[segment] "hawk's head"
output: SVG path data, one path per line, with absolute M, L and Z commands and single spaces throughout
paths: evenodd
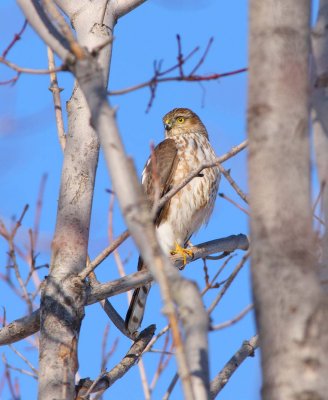
M 185 108 L 175 108 L 164 116 L 163 120 L 165 131 L 165 137 L 168 138 L 178 135 L 183 134 L 194 133 L 203 134 L 208 139 L 208 135 L 206 129 L 204 125 L 200 119 L 194 112 L 189 109 Z

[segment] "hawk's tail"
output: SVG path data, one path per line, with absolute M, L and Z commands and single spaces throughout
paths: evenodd
M 139 288 L 135 289 L 126 315 L 125 322 L 126 329 L 132 334 L 138 330 L 142 322 L 144 314 L 147 297 L 151 287 L 150 283 Z M 139 256 L 138 265 L 138 271 L 145 269 L 146 267 L 141 258 Z

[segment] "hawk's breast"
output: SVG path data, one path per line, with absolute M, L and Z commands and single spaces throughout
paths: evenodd
M 202 225 L 208 221 L 213 209 L 217 193 L 219 181 L 219 172 L 217 167 L 204 169 L 199 176 L 194 178 L 172 198 L 170 204 L 166 218 L 160 224 L 157 229 L 157 233 L 159 241 L 164 251 L 168 252 L 174 248 L 176 243 L 183 247 L 192 234 L 196 232 Z M 172 187 L 181 183 L 188 174 L 204 163 L 214 162 L 216 158 L 215 154 L 209 142 L 205 136 L 200 134 L 190 134 L 180 135 L 174 139 L 178 149 L 178 164 L 172 180 Z

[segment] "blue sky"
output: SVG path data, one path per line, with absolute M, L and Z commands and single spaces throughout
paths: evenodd
M 226 72 L 247 66 L 247 1 L 241 0 L 224 1 L 212 0 L 150 0 L 119 21 L 114 32 L 115 37 L 110 78 L 110 90 L 120 89 L 145 81 L 153 75 L 153 60 L 163 60 L 163 68 L 169 67 L 176 62 L 177 50 L 176 34 L 180 34 L 185 55 L 198 45 L 204 50 L 210 37 L 214 37 L 214 43 L 199 73 L 206 74 Z M 18 236 L 18 241 L 23 248 L 28 242 L 28 229 L 33 226 L 39 185 L 43 174 L 48 174 L 43 206 L 38 248 L 40 264 L 49 262 L 51 240 L 55 224 L 62 158 L 57 136 L 48 76 L 22 75 L 14 86 L 0 86 L 0 136 L 1 140 L 0 175 L 1 196 L 0 205 L 0 218 L 9 225 L 12 215 L 19 215 L 27 202 L 30 206 Z M 149 112 L 145 113 L 149 97 L 149 88 L 111 98 L 112 105 L 118 107 L 118 123 L 127 152 L 134 158 L 139 175 L 148 156 L 151 142 L 159 143 L 163 137 L 162 116 L 174 107 L 187 107 L 193 109 L 207 126 L 212 144 L 217 154 L 222 154 L 246 138 L 246 105 L 247 73 L 207 83 L 168 83 L 159 85 L 154 103 Z M 87 308 L 81 331 L 80 348 L 80 376 L 95 378 L 99 372 L 102 334 L 108 320 L 98 304 Z M 210 334 L 211 376 L 216 374 L 245 340 L 256 332 L 251 312 L 241 322 L 230 328 Z M 89 252 L 92 258 L 108 244 L 108 214 L 109 196 L 105 189 L 112 187 L 101 155 L 98 170 L 91 226 Z M 238 233 L 247 233 L 248 228 L 245 214 L 219 197 L 209 225 L 192 238 L 193 244 Z M 260 381 L 258 352 L 256 357 L 248 359 L 222 391 L 221 399 L 255 400 L 259 398 Z M 233 317 L 251 302 L 249 269 L 247 265 L 241 272 L 212 316 L 214 324 Z M 8 59 L 22 66 L 34 68 L 47 68 L 46 48 L 29 26 L 21 39 L 8 55 Z M 2 0 L 0 8 L 1 53 L 25 20 L 15 2 Z M 143 399 L 138 369 L 136 366 L 110 389 L 104 398 Z M 26 314 L 24 306 L 5 285 L 1 283 L 0 306 L 6 308 L 8 321 Z M 166 324 L 160 313 L 161 305 L 157 287 L 152 288 L 143 327 L 155 321 L 159 330 Z M 247 193 L 246 151 L 225 164 L 242 188 Z M 112 325 L 109 334 L 109 348 L 118 336 L 118 345 L 107 366 L 112 369 L 131 345 Z M 137 252 L 131 238 L 118 250 L 123 260 L 127 258 L 126 273 L 133 273 L 136 268 Z M 152 398 L 161 399 L 176 370 L 175 362 L 171 359 L 168 374 L 161 376 Z M 99 279 L 106 281 L 118 278 L 114 258 L 110 257 L 98 270 Z M 14 373 L 20 379 L 23 399 L 36 398 L 36 385 L 34 379 Z M 187 277 L 196 280 L 201 288 L 205 285 L 202 263 L 198 262 L 188 266 L 183 273 Z M 68 73 L 61 73 L 58 78 L 62 93 L 63 106 L 69 98 L 73 80 Z M 147 375 L 150 381 L 159 359 L 159 354 L 146 354 L 145 359 Z M 117 235 L 125 228 L 116 203 L 113 234 Z M 124 316 L 127 307 L 126 294 L 113 298 L 113 303 Z M 37 364 L 37 357 L 25 340 L 16 346 Z M 4 272 L 7 259 L 5 242 L 0 238 L 0 272 Z M 11 364 L 26 368 L 15 354 L 7 348 L 3 350 Z M 241 203 L 223 177 L 219 190 Z M 12 78 L 13 72 L 0 65 L 0 81 Z M 212 277 L 221 265 L 221 261 L 208 261 L 209 273 Z M 243 253 L 238 253 L 220 280 L 226 278 Z M 218 291 L 212 290 L 204 299 L 206 305 L 210 304 Z M 170 398 L 181 399 L 181 388 L 179 383 Z M 186 71 L 192 69 L 198 59 L 197 55 L 186 67 Z M 10 393 L 5 389 L 2 394 L 2 399 L 10 399 Z M 26 265 L 21 261 L 22 271 L 26 274 Z M 0 365 L 0 380 L 4 370 Z

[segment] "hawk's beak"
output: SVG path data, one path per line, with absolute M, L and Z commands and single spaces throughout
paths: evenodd
M 172 127 L 172 124 L 171 120 L 168 119 L 164 121 L 164 124 L 165 130 L 169 131 Z

